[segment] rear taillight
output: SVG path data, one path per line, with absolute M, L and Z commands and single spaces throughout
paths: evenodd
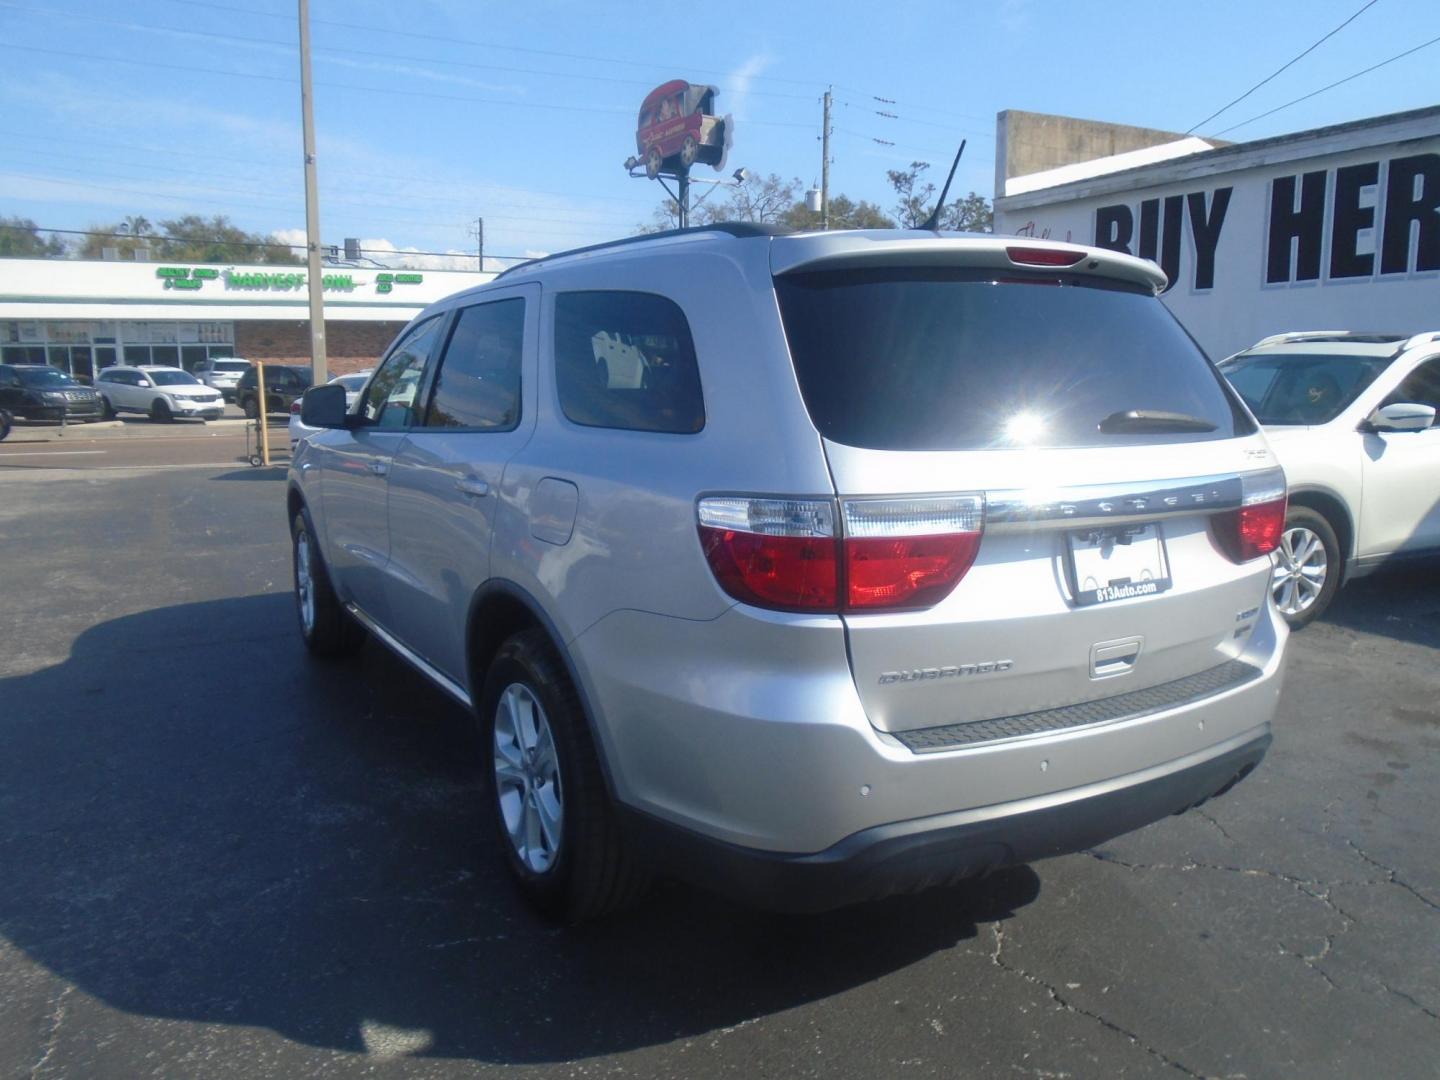
M 1240 563 L 1268 555 L 1278 547 L 1283 532 L 1287 503 L 1286 479 L 1280 469 L 1245 475 L 1242 479 L 1242 504 L 1239 509 L 1216 515 L 1212 520 L 1212 531 L 1219 546 L 1232 561 Z
M 842 509 L 846 608 L 854 610 L 892 610 L 933 606 L 949 594 L 975 561 L 983 529 L 983 499 L 976 495 L 887 500 L 843 500 Z
M 291 414 L 296 415 L 301 414 L 302 401 L 298 398 L 291 402 L 290 411 Z
M 720 586 L 734 598 L 758 606 L 782 610 L 877 612 L 931 607 L 949 594 L 975 561 L 983 529 L 983 497 L 973 495 L 841 500 L 841 528 L 837 528 L 833 503 L 828 500 L 809 500 L 727 497 L 703 498 L 698 505 L 699 531 L 703 552 Z

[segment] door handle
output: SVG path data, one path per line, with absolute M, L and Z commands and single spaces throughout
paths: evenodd
M 387 474 L 389 469 L 389 462 L 379 461 L 374 461 L 369 464 L 369 471 L 378 476 L 383 476 Z
M 480 497 L 487 496 L 491 490 L 488 483 L 482 479 L 476 478 L 461 478 L 456 481 L 456 488 L 464 494 Z

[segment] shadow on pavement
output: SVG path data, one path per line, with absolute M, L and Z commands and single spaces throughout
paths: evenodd
M 105 622 L 81 634 L 68 661 L 39 672 L 0 680 L 0 821 L 0 931 L 27 955 L 112 1007 L 148 1016 L 265 1027 L 318 1047 L 520 1063 L 571 1060 L 694 1036 L 843 992 L 974 936 L 978 924 L 1005 918 L 1037 896 L 1040 881 L 1026 867 L 978 883 L 809 918 L 757 914 L 669 883 L 633 913 L 578 930 L 560 930 L 535 920 L 513 895 L 476 805 L 476 774 L 466 714 L 372 642 L 357 663 L 324 666 L 305 659 L 285 593 L 162 608 Z
M 1353 630 L 1432 647 L 1440 647 L 1440 557 L 1400 563 L 1348 584 L 1338 592 L 1329 610 L 1322 615 L 1320 621 Z
M 209 477 L 210 480 L 230 482 L 237 481 L 285 481 L 287 474 L 288 454 L 286 460 L 268 466 L 250 466 L 231 472 L 217 474 Z

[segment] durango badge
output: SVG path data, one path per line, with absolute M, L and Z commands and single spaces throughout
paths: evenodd
M 956 665 L 935 668 L 915 669 L 884 672 L 878 677 L 881 685 L 899 682 L 913 682 L 996 673 L 1007 671 L 1013 666 L 1013 661 L 1008 659 L 974 664 Z

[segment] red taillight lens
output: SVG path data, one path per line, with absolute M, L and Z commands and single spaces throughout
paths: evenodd
M 1015 264 L 1054 267 L 1064 267 L 1074 265 L 1086 257 L 1086 252 L 1061 249 L 1008 246 L 1006 250 L 1007 257 Z
M 297 415 L 301 413 L 301 401 L 298 397 L 291 404 L 289 412 Z
M 979 494 L 890 500 L 845 500 L 842 505 L 844 528 L 845 607 L 857 611 L 896 610 L 933 606 L 949 594 L 974 562 L 982 534 L 983 501 Z
M 1213 521 L 1214 534 L 1218 543 L 1230 559 L 1238 563 L 1268 555 L 1278 547 L 1283 532 L 1287 506 L 1286 480 L 1279 469 L 1245 476 L 1242 482 L 1242 505 L 1239 509 L 1217 516 Z
M 929 607 L 946 597 L 972 565 L 978 551 L 983 523 L 983 499 L 978 495 L 892 499 L 843 500 L 844 537 L 835 526 L 833 504 L 826 500 L 791 500 L 727 497 L 702 499 L 698 507 L 700 541 L 708 563 L 722 589 L 740 601 L 778 610 L 879 612 Z
M 835 611 L 838 605 L 838 566 L 833 507 L 829 501 L 728 498 L 701 499 L 698 509 L 700 541 L 708 563 L 722 589 L 738 600 L 766 608 L 801 611 Z

